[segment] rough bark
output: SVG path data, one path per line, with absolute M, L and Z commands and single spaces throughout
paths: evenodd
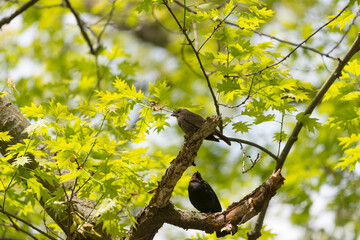
M 8 142 L 0 141 L 0 153 L 4 156 L 9 145 L 13 145 L 17 143 L 22 142 L 23 139 L 27 138 L 27 134 L 23 133 L 24 129 L 30 125 L 29 121 L 25 118 L 22 115 L 18 109 L 10 100 L 3 96 L 0 100 L 0 131 L 3 132 L 9 131 L 9 135 L 13 136 L 12 140 Z

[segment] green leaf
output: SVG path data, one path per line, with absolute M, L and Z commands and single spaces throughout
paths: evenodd
M 353 12 L 349 10 L 345 10 L 340 16 L 329 24 L 328 27 L 334 28 L 338 25 L 340 26 L 340 30 L 341 30 L 345 27 L 346 23 L 350 24 L 351 18 L 353 18 L 355 16 Z M 329 16 L 328 18 L 334 18 L 336 17 L 334 14 L 333 16 Z M 341 11 L 339 10 L 338 10 L 339 12 Z
M 166 101 L 168 97 L 169 93 L 169 85 L 167 81 L 163 78 L 160 81 L 157 77 L 153 85 L 150 81 L 148 90 L 151 96 L 152 97 L 146 97 L 151 101 L 153 101 L 157 103 L 162 103 Z
M 344 149 L 348 148 L 351 144 L 352 144 L 356 143 L 360 141 L 360 134 L 353 134 L 349 137 L 343 137 L 339 138 L 340 144 L 341 146 L 342 144 Z
M 69 120 L 73 120 L 73 115 L 69 112 L 68 107 L 58 102 L 56 102 L 52 99 L 49 104 L 50 108 L 48 114 L 53 116 L 56 119 L 62 119 Z
M 240 121 L 232 124 L 233 128 L 231 128 L 235 130 L 235 134 L 237 132 L 245 133 L 248 132 L 250 128 L 248 127 L 252 125 L 247 123 L 247 122 Z
M 167 122 L 166 121 L 168 118 L 166 114 L 154 114 L 155 122 L 152 126 L 152 128 L 155 127 L 155 129 L 157 132 L 158 133 L 163 130 L 164 130 L 165 125 L 166 126 L 170 127 L 170 124 Z
M 0 141 L 8 142 L 11 141 L 11 140 L 13 137 L 9 135 L 9 131 L 5 131 L 7 132 L 0 132 Z
M 30 107 L 23 107 L 19 109 L 21 109 L 23 114 L 28 117 L 31 118 L 43 118 L 46 113 L 46 112 L 41 105 L 37 106 L 33 103 L 32 102 Z
M 93 104 L 80 104 L 79 106 L 75 107 L 74 108 L 74 109 L 79 111 L 83 114 L 88 117 L 90 117 L 90 118 L 95 116 L 97 112 L 97 110 Z
M 281 132 L 276 132 L 273 137 L 274 141 L 277 142 L 285 142 L 288 138 L 287 134 L 283 131 Z
M 350 173 L 355 167 L 357 162 L 358 163 L 360 160 L 360 145 L 358 145 L 354 148 L 350 148 L 345 150 L 345 156 L 341 158 L 340 157 L 340 162 L 335 166 L 335 170 L 337 168 L 339 168 L 342 170 L 346 169 L 348 166 Z
M 310 118 L 310 115 L 304 115 L 304 113 L 300 113 L 296 115 L 296 118 L 298 122 L 302 123 L 305 128 L 309 131 L 313 133 L 315 133 L 315 129 L 319 129 L 321 127 L 321 123 L 320 123 L 316 121 L 320 119 L 312 118 Z
M 224 7 L 223 10 L 223 15 L 225 16 L 229 14 L 232 10 L 234 8 L 234 4 L 233 0 L 228 1 L 227 4 L 226 2 Z
M 344 71 L 346 71 L 358 77 L 359 75 L 360 77 L 360 64 L 357 59 L 353 59 L 355 60 L 349 62 L 344 68 Z

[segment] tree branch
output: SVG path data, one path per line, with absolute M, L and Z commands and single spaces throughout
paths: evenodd
M 28 222 L 22 219 L 17 216 L 6 211 L 1 207 L 0 208 L 0 213 L 4 213 L 3 214 L 9 217 L 14 218 L 19 221 L 20 221 L 37 231 L 50 239 L 55 240 L 56 240 L 55 238 L 49 235 L 45 232 Z
M 167 223 L 186 229 L 195 229 L 204 231 L 207 233 L 218 231 L 235 234 L 237 231 L 239 225 L 243 224 L 258 214 L 266 203 L 275 195 L 277 190 L 282 186 L 284 180 L 279 171 L 270 176 L 265 182 L 241 200 L 232 204 L 225 210 L 223 212 L 211 214 L 192 212 L 186 211 L 176 208 L 170 201 L 165 207 L 157 208 L 149 205 L 143 210 L 142 215 L 147 215 L 148 218 L 146 224 L 143 222 L 139 223 L 137 235 L 130 235 L 126 239 L 128 240 L 133 239 L 142 240 L 144 239 L 151 240 L 157 231 L 157 229 L 161 227 L 163 223 Z
M 17 231 L 22 232 L 29 236 L 30 237 L 35 240 L 40 240 L 33 235 L 33 234 L 28 231 L 26 231 L 18 226 L 12 219 L 11 217 L 7 216 L 11 223 L 12 224 L 10 224 L 7 226 L 12 227 Z
M 360 51 L 360 32 L 357 37 L 345 55 L 343 59 L 339 59 L 339 63 L 317 93 L 313 99 L 304 112 L 304 115 L 309 115 L 312 113 L 316 106 L 320 104 L 321 100 L 325 94 L 337 78 L 339 78 L 344 67 L 356 53 Z M 292 147 L 297 140 L 299 134 L 303 126 L 302 122 L 299 120 L 294 128 L 291 135 L 286 143 L 286 144 L 279 157 L 274 171 L 281 170 Z M 259 222 L 253 230 L 248 234 L 249 240 L 256 239 L 261 235 L 260 230 L 261 232 L 261 226 L 263 221 L 260 217 L 266 213 L 267 208 L 268 207 L 264 208 L 259 216 L 258 222 Z
M 171 195 L 178 181 L 187 168 L 193 164 L 198 151 L 202 144 L 204 138 L 214 131 L 220 120 L 221 119 L 218 117 L 207 118 L 206 121 L 201 128 L 187 139 L 182 149 L 179 153 L 177 157 L 173 160 L 163 176 L 161 181 L 159 183 L 155 194 L 150 201 L 149 205 L 144 208 L 138 215 L 136 218 L 138 225 L 131 228 L 126 239 L 152 239 L 157 231 L 162 226 L 163 222 L 158 222 L 153 220 L 157 215 L 158 210 L 167 206 L 170 202 Z
M 69 0 L 65 0 L 67 6 L 73 14 L 76 19 L 78 25 L 80 29 L 81 33 L 83 36 L 90 49 L 90 53 L 93 55 L 96 55 L 97 53 L 98 48 L 96 49 L 94 49 L 93 45 L 84 27 L 84 23 L 77 12 L 75 10 L 71 5 Z
M 333 52 L 336 48 L 338 48 L 341 43 L 345 38 L 349 32 L 351 28 L 356 22 L 357 16 L 358 18 L 360 14 L 360 10 L 358 10 L 356 14 L 348 28 L 339 41 L 327 54 L 329 54 Z
M 254 240 L 258 239 L 261 235 L 261 231 L 263 224 L 264 219 L 266 214 L 270 199 L 268 199 L 264 204 L 262 209 L 256 221 L 254 228 L 249 232 L 247 232 L 248 240 Z
M 275 160 L 278 161 L 279 159 L 276 155 L 269 150 L 264 147 L 261 146 L 253 142 L 241 139 L 235 138 L 229 138 L 230 141 L 238 142 L 239 143 L 243 143 L 257 148 L 261 150 L 266 153 Z
M 300 47 L 306 50 L 314 52 L 322 56 L 324 56 L 331 59 L 336 60 L 337 60 L 336 58 L 329 55 L 331 53 L 324 53 L 314 48 L 306 46 L 300 45 L 303 43 L 297 44 L 299 43 L 295 43 L 285 40 L 281 39 L 277 37 L 254 30 L 251 31 L 261 36 L 264 36 L 275 40 L 282 43 L 288 44 L 294 46 L 298 47 L 297 48 L 293 50 L 293 51 Z M 308 39 L 304 41 L 306 42 Z M 227 24 L 229 24 L 228 22 Z M 235 23 L 234 25 L 236 25 Z
M 12 14 L 8 17 L 4 17 L 4 18 L 0 20 L 0 30 L 4 24 L 8 24 L 9 23 L 16 17 L 33 5 L 37 2 L 39 1 L 37 0 L 30 0 L 30 1 L 24 4 Z
M 234 234 L 237 232 L 237 225 L 243 224 L 258 214 L 261 209 L 263 209 L 264 204 L 275 195 L 277 190 L 282 186 L 284 180 L 279 171 L 273 174 L 261 185 L 238 202 L 232 203 L 227 209 L 220 213 L 209 214 L 188 212 L 174 208 L 177 214 L 171 214 L 171 209 L 167 215 L 165 210 L 164 221 L 167 223 L 186 229 L 195 229 L 202 230 L 208 233 L 216 231 L 222 231 Z M 172 208 L 170 204 L 168 208 Z
M 339 12 L 340 13 L 323 25 L 315 31 L 308 37 L 300 43 L 289 53 L 283 58 L 279 61 L 265 67 L 259 70 L 248 74 L 232 75 L 228 75 L 225 77 L 232 77 L 249 76 L 258 74 L 268 69 L 278 65 L 285 61 L 288 58 L 301 46 L 305 43 L 311 38 L 325 27 L 338 18 L 348 7 L 348 5 L 347 5 Z
M 357 37 L 345 55 L 343 59 L 339 59 L 339 63 L 317 93 L 312 100 L 304 112 L 304 115 L 310 115 L 313 111 L 317 105 L 319 105 L 323 97 L 328 90 L 337 78 L 339 78 L 344 67 L 350 60 L 360 49 L 360 32 Z M 288 154 L 289 154 L 290 150 L 297 139 L 299 133 L 303 126 L 302 122 L 300 120 L 294 128 L 292 133 L 283 149 L 276 166 L 275 171 L 282 168 Z
M 284 40 L 277 37 L 266 34 L 256 30 L 250 30 L 253 32 L 261 36 L 265 36 L 275 40 L 279 42 L 284 43 L 295 46 L 299 46 L 299 44 Z M 330 58 L 334 60 L 338 60 L 336 58 L 329 55 L 332 52 L 326 53 L 320 52 L 320 51 L 314 48 L 306 46 L 300 45 L 300 47 L 306 50 L 312 51 L 326 57 Z M 186 6 L 181 2 L 177 0 L 175 0 L 173 1 L 182 7 L 183 7 L 188 11 L 194 14 L 197 14 L 197 11 L 187 6 Z M 236 24 L 232 22 L 228 21 L 223 21 L 227 24 L 238 28 L 243 29 Z
M 158 185 L 156 192 L 149 204 L 140 212 L 136 218 L 138 224 L 129 230 L 127 240 L 138 239 L 153 239 L 156 233 L 164 223 L 169 223 L 186 229 L 190 228 L 202 230 L 206 232 L 221 231 L 236 233 L 238 224 L 243 224 L 261 211 L 263 204 L 275 194 L 277 189 L 282 185 L 284 180 L 279 171 L 271 176 L 268 180 L 250 194 L 240 201 L 231 205 L 223 212 L 210 215 L 198 213 L 190 213 L 180 210 L 174 208 L 170 201 L 171 195 L 176 184 L 186 169 L 191 166 L 201 145 L 204 138 L 215 129 L 219 122 L 219 117 L 215 118 L 207 118 L 204 126 L 187 139 L 182 149 L 166 171 Z
M 207 37 L 203 43 L 199 48 L 197 51 L 197 52 L 201 52 L 200 51 L 205 44 L 211 39 L 213 35 L 217 30 L 226 20 L 233 12 L 236 9 L 237 5 L 235 5 L 231 10 L 217 25 L 213 30 L 209 36 L 210 37 Z
M 189 45 L 192 49 L 197 59 L 201 70 L 207 82 L 211 95 L 213 99 L 217 114 L 219 116 L 221 115 L 220 112 L 219 106 L 214 92 L 212 88 L 208 74 L 207 74 L 200 58 L 199 53 L 195 48 L 193 42 L 190 38 L 188 34 L 186 32 L 185 26 L 182 26 L 178 19 L 177 18 L 168 4 L 169 3 L 165 0 L 162 1 L 176 22 L 180 30 L 184 35 L 187 40 Z

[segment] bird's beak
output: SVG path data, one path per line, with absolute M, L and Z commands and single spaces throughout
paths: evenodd
M 177 117 L 176 113 L 173 112 L 171 115 L 172 116 Z

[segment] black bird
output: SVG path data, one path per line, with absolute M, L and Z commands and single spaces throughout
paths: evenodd
M 188 188 L 189 199 L 193 206 L 199 211 L 203 213 L 212 213 L 221 212 L 222 210 L 221 206 L 216 194 L 212 188 L 207 182 L 203 180 L 199 172 L 195 172 L 190 180 Z M 225 232 L 216 232 L 216 237 L 222 237 L 228 234 Z
M 185 134 L 189 134 L 193 133 L 199 129 L 204 123 L 205 119 L 199 115 L 194 113 L 190 111 L 185 108 L 182 108 L 172 112 L 174 113 L 170 116 L 172 116 L 176 117 L 179 127 L 183 130 Z M 216 128 L 215 131 L 204 139 L 208 140 L 215 141 L 219 142 L 219 139 L 217 139 L 214 135 L 218 136 L 218 137 L 225 142 L 230 146 L 231 144 L 230 140 L 219 131 Z

